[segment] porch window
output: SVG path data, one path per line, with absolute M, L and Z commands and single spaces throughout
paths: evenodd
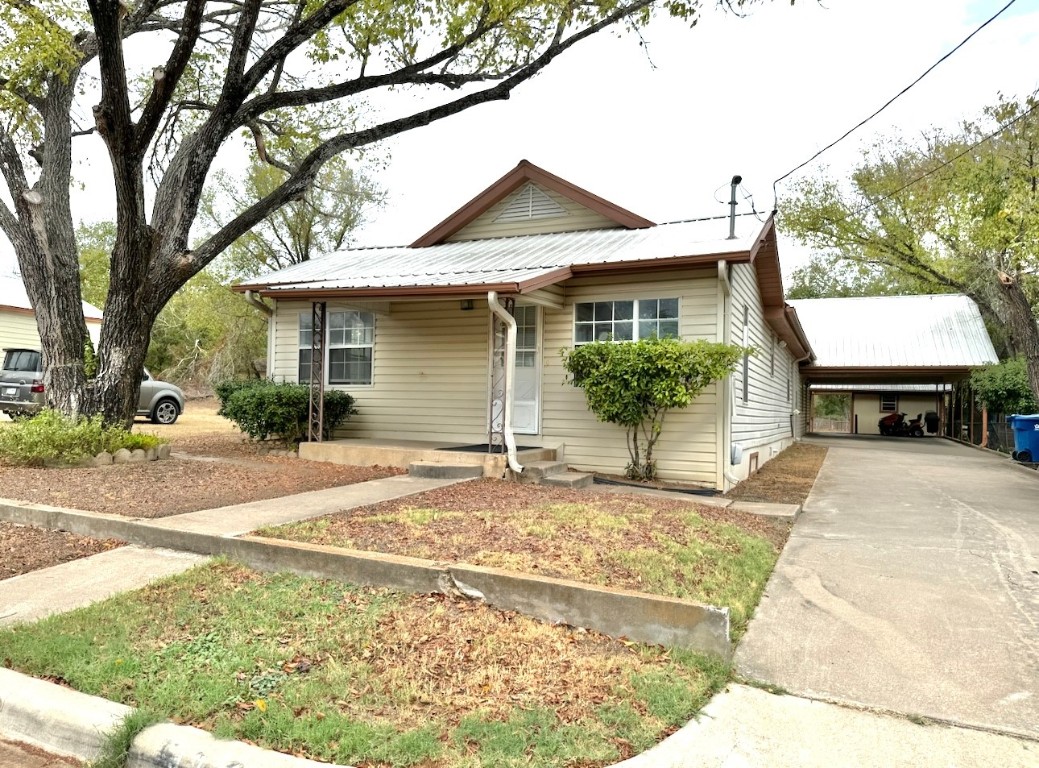
M 374 314 L 353 310 L 329 312 L 327 316 L 327 383 L 345 385 L 370 385 L 372 381 L 372 370 L 374 335 Z M 311 378 L 312 316 L 308 311 L 299 315 L 299 382 L 307 382 Z
M 524 368 L 535 368 L 537 360 L 537 308 L 533 306 L 517 306 L 514 311 L 514 316 L 517 324 L 516 359 L 516 366 Z
M 887 392 L 880 395 L 880 411 L 888 413 L 897 412 L 898 398 L 897 393 Z
M 653 337 L 678 337 L 678 321 L 679 303 L 677 298 L 663 298 L 579 303 L 575 305 L 575 318 L 574 335 L 575 345 L 608 340 L 627 341 Z

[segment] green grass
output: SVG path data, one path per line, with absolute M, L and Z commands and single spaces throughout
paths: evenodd
M 120 731 L 113 755 L 156 716 L 205 728 L 221 738 L 247 739 L 262 746 L 322 760 L 362 766 L 418 766 L 429 767 L 605 765 L 649 747 L 671 729 L 687 721 L 727 679 L 727 667 L 697 654 L 620 642 L 445 597 L 413 596 L 287 575 L 264 575 L 221 561 L 77 611 L 0 632 L 0 648 L 12 667 L 29 674 L 56 676 L 76 689 L 131 705 L 146 713 Z

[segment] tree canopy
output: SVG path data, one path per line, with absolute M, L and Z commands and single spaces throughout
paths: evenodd
M 279 209 L 305 197 L 329 160 L 485 103 L 504 99 L 571 47 L 605 29 L 643 26 L 657 10 L 695 22 L 696 0 L 236 0 L 17 0 L 0 4 L 0 164 L 9 202 L 0 201 L 0 229 L 12 244 L 41 330 L 48 398 L 66 413 L 101 413 L 111 421 L 129 421 L 152 325 L 173 294 L 232 244 Z M 95 133 L 107 149 L 116 198 L 112 218 L 116 228 L 95 379 L 86 377 L 82 352 L 87 333 L 80 309 L 79 262 L 69 193 L 76 142 Z M 259 161 L 283 171 L 279 181 L 227 214 L 218 227 L 200 236 L 193 229 L 221 150 L 244 134 Z M 741 6 L 754 0 L 717 0 L 721 6 Z M 383 108 L 367 107 L 377 97 Z
M 953 133 L 936 131 L 917 146 L 899 138 L 870 147 L 847 185 L 824 175 L 797 184 L 794 199 L 782 206 L 781 226 L 798 240 L 817 249 L 817 261 L 804 272 L 800 288 L 811 284 L 828 265 L 836 265 L 854 278 L 865 278 L 857 287 L 867 290 L 892 288 L 905 293 L 964 293 L 976 301 L 997 342 L 1009 356 L 1022 356 L 1033 393 L 1039 398 L 1039 329 L 1035 320 L 1039 303 L 1039 101 L 1033 96 L 1017 101 L 1004 98 Z

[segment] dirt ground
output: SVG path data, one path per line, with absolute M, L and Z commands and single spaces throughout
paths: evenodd
M 176 424 L 163 426 L 140 420 L 133 429 L 170 439 L 176 457 L 166 461 L 95 468 L 38 468 L 0 467 L 0 498 L 140 517 L 159 517 L 345 485 L 400 473 L 394 468 L 344 466 L 261 454 L 256 445 L 243 439 L 235 426 L 217 414 L 216 399 L 191 401 Z M 117 547 L 118 542 L 100 542 L 64 532 L 51 532 L 20 526 L 4 525 L 0 530 L 0 579 Z M 806 498 L 825 455 L 825 449 L 798 443 L 768 463 L 756 475 L 729 492 L 728 497 L 745 500 L 801 503 Z M 492 492 L 472 494 L 473 484 L 437 492 L 436 503 L 461 512 L 475 505 L 485 510 L 499 504 L 511 507 L 544 499 L 546 493 L 564 503 L 578 498 L 592 502 L 591 494 L 522 485 L 493 484 Z M 786 535 L 773 531 L 771 526 L 740 519 L 740 528 L 756 528 L 778 544 Z M 681 503 L 695 502 L 695 497 L 685 497 Z
M 259 454 L 257 446 L 244 440 L 237 428 L 216 413 L 216 400 L 191 401 L 176 424 L 163 426 L 140 420 L 133 429 L 169 438 L 176 457 L 164 461 L 115 465 L 98 468 L 50 468 L 0 467 L 0 498 L 136 517 L 153 518 L 324 489 L 399 474 L 401 469 L 377 467 L 354 467 Z M 99 542 L 63 532 L 49 532 L 29 527 L 4 526 L 0 531 L 0 579 L 96 553 L 118 544 L 113 542 Z

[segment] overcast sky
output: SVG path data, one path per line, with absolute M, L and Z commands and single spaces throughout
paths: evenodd
M 998 0 L 800 0 L 792 7 L 784 0 L 753 8 L 746 19 L 707 9 L 695 29 L 671 20 L 657 21 L 645 31 L 646 49 L 634 37 L 604 33 L 575 47 L 502 103 L 484 105 L 388 142 L 389 164 L 377 178 L 390 200 L 356 236 L 354 245 L 408 244 L 524 159 L 656 222 L 725 214 L 728 181 L 740 173 L 759 210 L 768 212 L 773 206 L 772 182 L 879 107 L 1007 2 Z M 801 172 L 847 176 L 865 144 L 897 132 L 911 138 L 933 125 L 950 127 L 995 101 L 999 92 L 1018 98 L 1039 88 L 1039 0 L 1021 0 L 875 120 Z M 97 152 L 85 157 L 76 172 L 86 191 L 74 194 L 74 216 L 87 222 L 113 217 L 106 155 Z M 781 241 L 780 252 L 786 274 L 807 255 L 793 244 Z M 13 263 L 8 244 L 0 239 L 8 270 Z

